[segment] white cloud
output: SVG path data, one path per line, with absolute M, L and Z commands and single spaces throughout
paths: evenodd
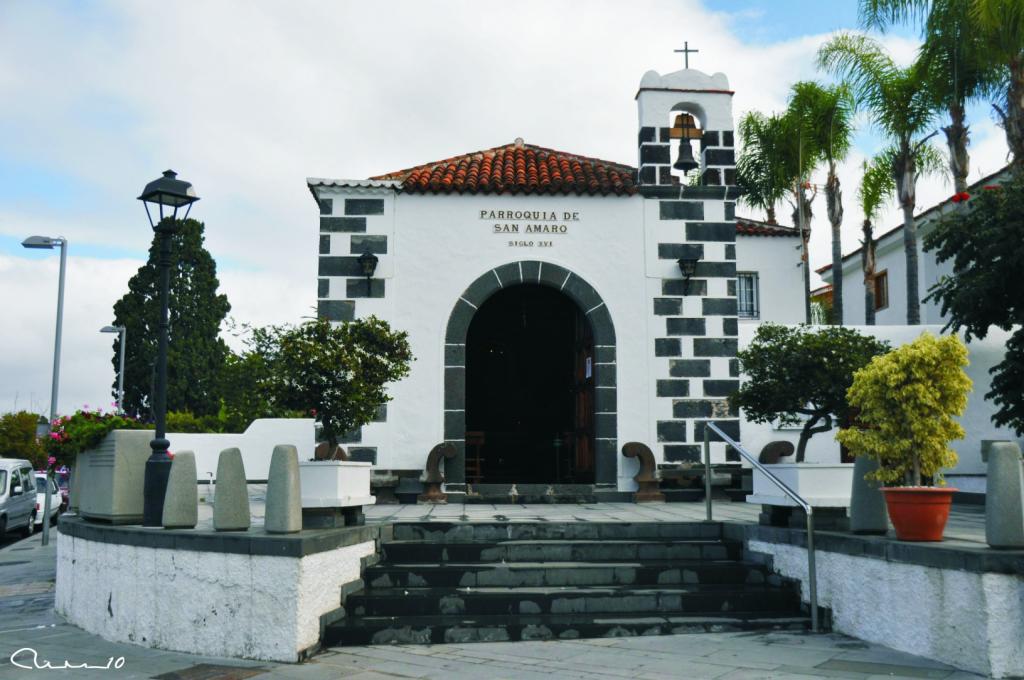
M 146 182 L 170 166 L 194 183 L 202 199 L 193 212 L 207 224 L 207 246 L 221 264 L 221 279 L 238 319 L 255 323 L 297 321 L 315 302 L 316 210 L 303 180 L 306 176 L 363 177 L 521 138 L 534 143 L 635 164 L 636 112 L 633 96 L 645 70 L 677 70 L 680 29 L 700 38 L 694 67 L 727 73 L 735 93 L 734 111 L 782 109 L 792 81 L 816 77 L 812 56 L 826 36 L 809 36 L 767 45 L 745 44 L 729 14 L 709 11 L 694 0 L 613 1 L 484 3 L 459 0 L 426 3 L 225 2 L 66 4 L 17 1 L 0 3 L 0 162 L 39 175 L 43 188 L 0 201 L 0 234 L 64 233 L 72 243 L 62 409 L 105 398 L 111 380 L 108 339 L 97 333 L 139 262 L 75 258 L 76 246 L 114 246 L 120 253 L 145 252 L 152 236 L 135 196 Z M 5 378 L 0 410 L 48 392 L 55 261 L 3 257 L 0 289 L 19 328 L 0 332 L 0 367 Z M 999 148 L 979 121 L 976 125 L 977 167 L 992 165 Z M 818 266 L 828 260 L 827 223 L 816 221 L 812 260 Z M 846 169 L 843 176 L 851 224 L 855 224 L 855 176 Z M 912 52 L 912 42 L 886 39 L 900 54 Z M 847 249 L 855 246 L 856 228 L 847 229 Z M 946 194 L 922 186 L 921 198 Z M 70 182 L 77 188 L 68 196 L 58 189 Z

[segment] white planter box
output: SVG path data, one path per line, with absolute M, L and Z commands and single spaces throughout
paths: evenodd
M 370 472 L 373 464 L 366 462 L 335 461 L 299 461 L 301 496 L 301 504 L 303 508 L 326 508 L 359 506 L 375 504 L 376 498 L 370 494 Z
M 812 507 L 849 507 L 854 464 L 791 463 L 765 466 L 777 477 L 791 489 L 809 502 Z M 755 468 L 753 472 L 753 493 L 747 497 L 746 503 L 786 506 L 798 506 L 769 479 Z

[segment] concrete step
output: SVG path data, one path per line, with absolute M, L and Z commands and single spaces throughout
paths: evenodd
M 760 584 L 781 585 L 781 579 L 768 573 L 763 566 L 734 561 L 705 559 L 690 560 L 673 560 L 617 561 L 609 562 L 530 562 L 496 563 L 453 562 L 433 564 L 384 562 L 366 569 L 363 578 L 370 588 L 407 587 L 480 587 L 489 586 L 512 587 L 636 585 L 731 584 Z
M 348 616 L 495 615 L 526 615 L 584 613 L 588 614 L 689 615 L 720 615 L 734 611 L 800 615 L 800 602 L 795 588 L 781 588 L 762 585 L 690 585 L 649 588 L 630 586 L 602 586 L 563 588 L 374 588 L 364 593 L 349 596 L 344 604 Z
M 742 557 L 743 547 L 741 542 L 710 539 L 661 540 L 653 539 L 610 540 L 516 540 L 489 542 L 480 541 L 467 543 L 412 541 L 386 541 L 382 546 L 385 560 L 392 562 L 413 563 L 483 562 L 592 562 L 698 559 L 738 559 Z
M 415 541 L 451 543 L 493 542 L 513 540 L 661 540 L 722 539 L 722 527 L 720 523 L 691 522 L 645 522 L 641 523 L 619 522 L 557 522 L 509 521 L 505 522 L 471 523 L 463 522 L 431 522 L 397 523 L 393 526 L 393 539 L 397 541 Z
M 638 615 L 582 614 L 447 616 L 369 616 L 346 618 L 325 627 L 324 646 L 337 645 L 426 644 L 533 640 L 568 639 L 754 630 L 806 630 L 810 621 L 804 616 L 777 616 L 754 612 L 731 612 L 726 615 L 674 616 L 642 614 Z

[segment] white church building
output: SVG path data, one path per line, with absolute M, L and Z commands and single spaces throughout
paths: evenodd
M 319 209 L 318 315 L 335 322 L 374 314 L 408 333 L 415 360 L 409 376 L 391 387 L 392 399 L 376 421 L 349 436 L 350 453 L 385 470 L 422 470 L 429 450 L 441 441 L 454 444 L 458 457 L 445 463 L 448 493 L 490 483 L 582 485 L 596 495 L 633 489 L 636 462 L 621 455 L 621 446 L 630 440 L 649 444 L 658 462 L 699 462 L 705 422 L 711 420 L 738 438 L 740 421 L 725 399 L 738 386 L 737 349 L 740 326 L 765 320 L 796 324 L 804 320 L 798 234 L 793 229 L 737 218 L 732 96 L 726 76 L 685 70 L 665 75 L 645 73 L 636 94 L 638 113 L 637 138 L 637 167 L 516 141 L 365 179 L 307 179 Z M 715 443 L 712 460 L 726 460 L 724 444 Z

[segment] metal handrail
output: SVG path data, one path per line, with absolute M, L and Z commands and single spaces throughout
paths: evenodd
M 705 496 L 707 521 L 712 521 L 710 440 L 709 431 L 714 431 L 724 442 L 735 450 L 755 468 L 763 474 L 788 497 L 805 511 L 807 529 L 808 579 L 812 632 L 820 632 L 819 625 L 816 568 L 814 541 L 814 524 L 813 507 L 768 469 L 749 452 L 723 432 L 718 426 L 711 422 L 706 422 L 704 432 Z

